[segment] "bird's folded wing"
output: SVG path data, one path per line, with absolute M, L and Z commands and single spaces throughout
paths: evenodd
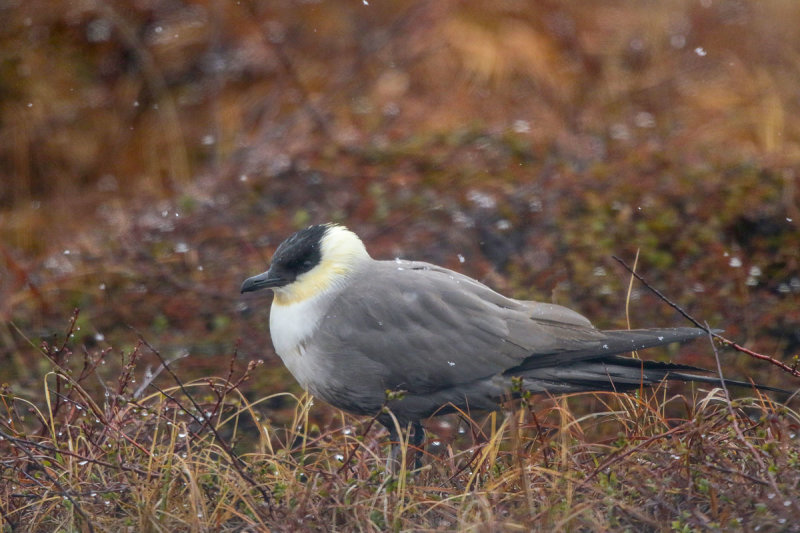
M 581 315 L 560 306 L 512 300 L 469 278 L 443 268 L 419 262 L 373 262 L 368 274 L 358 276 L 351 285 L 337 297 L 328 316 L 314 337 L 315 349 L 358 372 L 359 365 L 378 371 L 385 387 L 419 393 L 484 379 L 535 360 L 539 354 L 549 358 L 556 354 L 603 352 L 604 332 L 598 331 Z M 608 354 L 630 349 L 628 342 L 623 349 Z

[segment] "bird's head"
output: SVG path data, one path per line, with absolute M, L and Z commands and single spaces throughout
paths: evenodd
M 287 305 L 304 300 L 326 291 L 346 279 L 354 270 L 359 262 L 370 258 L 363 243 L 358 236 L 343 226 L 332 224 L 312 225 L 294 234 L 281 243 L 275 251 L 269 268 L 266 272 L 246 279 L 241 286 L 241 293 L 270 288 L 275 292 L 275 305 Z

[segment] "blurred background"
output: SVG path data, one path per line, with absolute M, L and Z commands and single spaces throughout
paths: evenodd
M 175 0 L 95 1 L 3 0 L 0 4 L 0 351 L 0 382 L 12 382 L 18 391 L 38 391 L 49 364 L 37 351 L 42 341 L 61 343 L 74 308 L 81 309 L 71 346 L 76 353 L 106 350 L 110 376 L 141 335 L 168 358 L 184 356 L 175 366 L 183 376 L 223 375 L 236 348 L 241 366 L 253 358 L 267 361 L 245 387 L 252 395 L 297 388 L 272 351 L 267 326 L 268 294 L 239 297 L 240 281 L 264 270 L 279 241 L 309 223 L 337 221 L 358 232 L 375 258 L 401 257 L 435 262 L 466 273 L 511 296 L 555 302 L 573 307 L 604 328 L 688 325 L 675 312 L 635 283 L 628 299 L 629 276 L 610 256 L 638 262 L 637 271 L 698 319 L 725 330 L 728 337 L 789 364 L 800 349 L 800 29 L 800 3 L 787 1 L 472 1 L 179 1 Z M 797 384 L 774 368 L 731 351 L 721 353 L 727 375 L 787 387 Z M 707 342 L 649 355 L 714 368 L 713 354 Z

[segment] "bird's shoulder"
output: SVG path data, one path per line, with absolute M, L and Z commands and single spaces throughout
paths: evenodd
M 584 316 L 566 307 L 557 304 L 528 300 L 519 300 L 505 296 L 477 280 L 448 268 L 425 262 L 396 259 L 387 261 L 372 261 L 364 267 L 363 273 L 357 277 L 358 290 L 348 291 L 349 295 L 370 295 L 377 298 L 397 298 L 398 294 L 423 294 L 428 298 L 432 298 L 468 311 L 486 312 L 487 308 L 493 311 L 497 309 L 503 310 L 503 315 L 529 319 L 534 322 L 594 329 L 592 323 Z
M 362 271 L 354 277 L 353 284 L 359 290 L 347 292 L 363 295 L 371 295 L 381 298 L 389 298 L 396 297 L 398 292 L 406 293 L 410 292 L 424 295 L 428 298 L 434 298 L 453 305 L 467 305 L 469 301 L 484 301 L 499 307 L 509 309 L 523 309 L 525 304 L 501 294 L 475 279 L 450 269 L 427 262 L 395 259 L 393 260 L 374 260 L 363 266 Z

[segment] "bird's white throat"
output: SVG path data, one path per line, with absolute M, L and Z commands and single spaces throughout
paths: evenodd
M 332 311 L 330 306 L 337 290 L 328 290 L 296 302 L 285 305 L 280 305 L 274 302 L 270 312 L 270 333 L 275 350 L 291 373 L 302 387 L 315 393 L 315 379 L 319 377 L 318 361 L 314 360 L 313 353 L 307 352 L 307 345 L 324 319 Z
M 283 358 L 296 350 L 299 345 L 312 335 L 327 312 L 330 305 L 330 298 L 328 294 L 322 293 L 298 301 L 283 305 L 273 302 L 270 312 L 270 333 L 276 352 Z

